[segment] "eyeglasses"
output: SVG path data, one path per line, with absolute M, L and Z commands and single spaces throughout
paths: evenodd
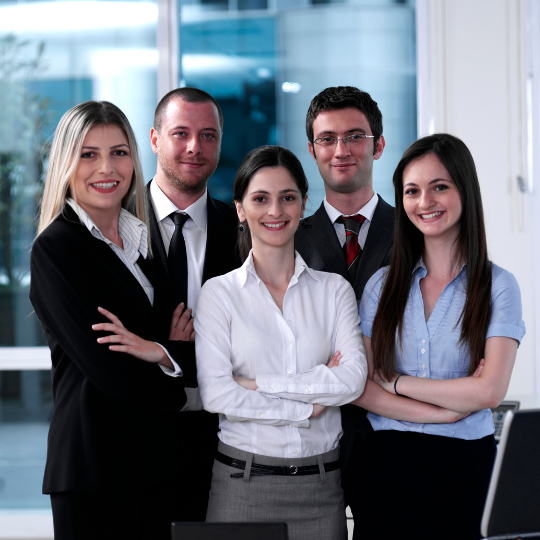
M 338 144 L 339 139 L 343 141 L 345 145 L 352 145 L 352 146 L 360 144 L 367 138 L 374 138 L 374 135 L 368 135 L 361 133 L 353 134 L 342 138 L 324 137 L 317 138 L 313 141 L 314 143 L 324 147 L 331 147 Z

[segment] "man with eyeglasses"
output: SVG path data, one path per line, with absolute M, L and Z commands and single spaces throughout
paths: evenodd
M 367 281 L 380 268 L 389 264 L 393 242 L 394 209 L 373 191 L 373 162 L 381 157 L 385 146 L 381 113 L 376 103 L 369 94 L 354 87 L 342 86 L 327 88 L 313 98 L 306 117 L 306 128 L 309 150 L 323 179 L 326 197 L 318 210 L 302 222 L 295 237 L 295 246 L 309 267 L 317 270 L 338 273 L 351 283 L 359 303 Z M 342 482 L 347 504 L 351 507 L 356 527 L 361 527 L 361 516 L 356 495 L 361 478 L 362 463 L 359 457 L 363 439 L 371 428 L 364 410 L 351 404 L 341 408 L 343 432 L 341 451 Z

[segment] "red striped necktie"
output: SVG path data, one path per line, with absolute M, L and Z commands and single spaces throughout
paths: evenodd
M 358 214 L 351 216 L 342 216 L 335 221 L 339 223 L 343 223 L 345 227 L 346 237 L 345 243 L 343 247 L 346 259 L 347 266 L 351 283 L 353 283 L 355 278 L 359 260 L 362 254 L 362 250 L 359 245 L 358 238 L 359 232 L 365 217 Z

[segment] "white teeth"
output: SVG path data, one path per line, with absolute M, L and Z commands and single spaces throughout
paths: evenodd
M 264 226 L 270 228 L 278 228 L 286 224 L 284 223 L 286 222 L 280 222 L 282 223 L 272 224 L 264 223 Z
M 92 185 L 97 188 L 104 189 L 109 189 L 117 185 L 119 183 L 117 182 L 106 182 L 108 183 L 102 182 L 104 183 L 93 183 Z
M 421 218 L 425 220 L 440 216 L 444 212 L 435 212 L 431 214 L 428 214 L 420 215 Z

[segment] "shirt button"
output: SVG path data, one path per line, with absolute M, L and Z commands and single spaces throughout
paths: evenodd
M 270 386 L 269 389 L 271 391 L 273 391 L 274 390 L 272 386 Z
M 288 374 L 292 373 L 292 369 L 290 368 L 288 368 L 287 371 L 287 373 L 290 373 Z
M 298 453 L 298 450 L 294 449 L 296 450 L 293 450 L 293 453 L 296 454 Z
M 290 340 L 288 340 L 287 343 L 287 345 L 291 345 L 292 341 Z
M 425 349 L 421 349 L 421 353 L 424 354 L 425 353 Z
M 306 393 L 309 393 L 310 392 L 310 388 L 308 387 L 306 387 L 305 390 Z
M 294 420 L 297 420 L 298 418 L 298 416 L 296 415 L 294 415 Z
M 426 378 L 426 373 L 425 373 L 421 376 L 424 378 Z
M 422 366 L 422 369 L 426 369 L 424 368 L 426 367 L 424 363 Z
M 425 344 L 425 339 L 423 339 L 422 342 L 422 344 Z
M 262 412 L 258 412 L 257 416 L 259 417 L 257 418 L 261 418 L 263 417 L 263 413 Z
M 292 321 L 292 318 L 290 317 L 287 318 L 288 321 Z

